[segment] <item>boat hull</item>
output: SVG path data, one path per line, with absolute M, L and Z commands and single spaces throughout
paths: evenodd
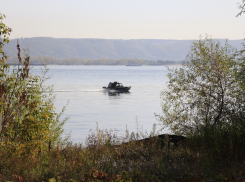
M 103 87 L 103 89 L 107 91 L 111 91 L 124 92 L 128 92 L 131 88 L 131 86 L 127 87 L 124 87 L 112 88 Z

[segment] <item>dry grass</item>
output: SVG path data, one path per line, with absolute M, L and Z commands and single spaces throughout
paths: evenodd
M 64 146 L 53 148 L 50 152 L 46 151 L 38 152 L 34 155 L 20 154 L 16 151 L 10 153 L 8 149 L 4 148 L 0 148 L 0 181 L 93 181 L 184 181 L 237 181 L 245 179 L 245 167 L 243 161 L 239 162 L 231 158 L 228 165 L 227 162 L 220 163 L 222 156 L 225 151 L 218 153 L 221 155 L 210 155 L 211 150 L 206 150 L 194 143 L 201 140 L 196 138 L 181 144 L 176 148 L 172 143 L 168 149 L 167 145 L 160 147 L 158 137 L 153 137 L 147 142 L 128 141 L 133 138 L 126 132 L 125 137 L 117 137 L 117 131 L 101 130 L 97 129 L 89 135 L 86 141 L 86 145 L 68 143 Z M 138 133 L 138 136 L 144 137 L 143 133 Z M 214 158 L 218 156 L 221 158 Z

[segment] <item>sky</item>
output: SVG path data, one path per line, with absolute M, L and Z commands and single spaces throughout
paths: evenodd
M 5 14 L 7 18 L 2 21 L 13 30 L 9 39 L 19 38 L 42 37 L 67 38 L 91 38 L 114 39 L 176 39 L 180 40 L 197 39 L 201 36 L 209 35 L 213 38 L 223 38 L 232 40 L 245 38 L 245 14 L 237 18 L 236 16 L 239 12 L 238 5 L 243 0 L 0 0 L 0 13 Z

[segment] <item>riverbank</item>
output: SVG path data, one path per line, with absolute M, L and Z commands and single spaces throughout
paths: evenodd
M 207 150 L 198 150 L 193 147 L 194 141 L 188 139 L 184 142 L 179 142 L 178 148 L 173 144 L 161 147 L 157 137 L 151 137 L 147 143 L 136 142 L 143 137 L 142 133 L 127 134 L 123 137 L 118 137 L 116 132 L 111 130 L 95 130 L 88 136 L 84 145 L 78 144 L 67 143 L 63 145 L 52 148 L 48 151 L 41 151 L 30 153 L 19 153 L 19 151 L 5 148 L 0 149 L 0 155 L 1 159 L 0 164 L 1 168 L 0 177 L 3 181 L 75 181 L 83 182 L 88 181 L 136 181 L 140 182 L 147 181 L 212 181 L 241 181 L 245 179 L 245 168 L 243 162 L 234 160 L 231 164 L 228 158 L 226 164 L 223 158 L 213 158 L 213 156 L 208 155 Z M 167 135 L 163 143 L 168 143 L 169 139 Z M 128 144 L 122 144 L 130 140 Z

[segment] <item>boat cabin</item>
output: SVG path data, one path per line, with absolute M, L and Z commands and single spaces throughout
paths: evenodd
M 112 88 L 123 87 L 122 83 L 119 83 L 115 81 L 116 82 L 109 82 L 108 88 Z

